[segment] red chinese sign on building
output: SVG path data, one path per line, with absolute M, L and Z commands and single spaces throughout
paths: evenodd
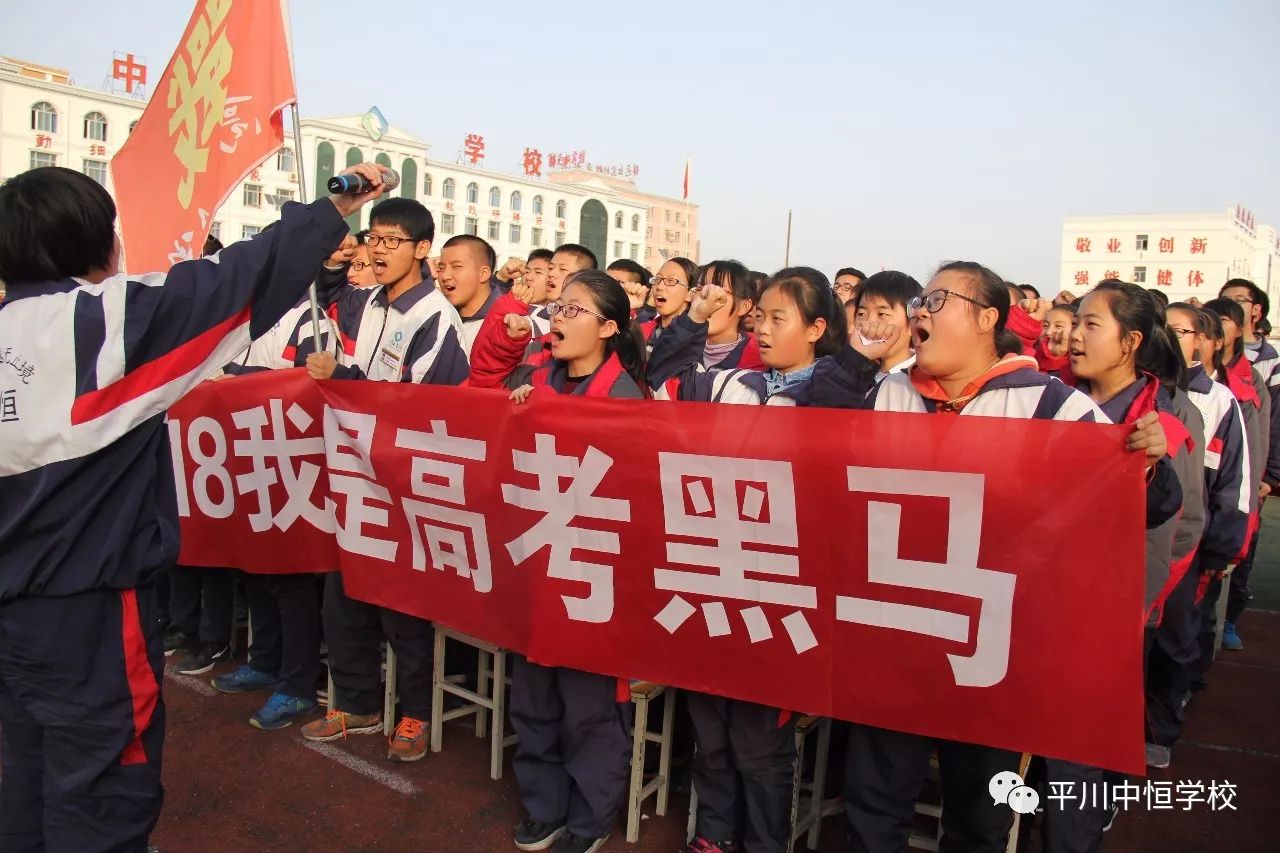
M 547 156 L 547 167 L 553 169 L 572 169 L 582 167 L 586 161 L 586 152 L 583 150 L 563 153 L 554 153 Z
M 1142 614 L 1143 508 L 1142 456 L 1123 450 L 1124 426 L 776 407 L 718 407 L 535 395 L 517 416 L 505 393 L 444 387 L 310 381 L 301 370 L 203 384 L 168 413 L 185 565 L 233 566 L 259 572 L 341 571 L 348 595 L 471 634 L 545 664 L 644 680 L 931 736 L 1040 754 L 1133 773 L 1143 770 Z M 1046 466 L 1068 451 L 1092 472 L 1074 501 L 1027 487 L 1021 471 Z M 1072 546 L 1083 528 L 1106 561 L 1081 565 Z M 731 449 L 706 447 L 698 437 L 727 429 L 740 438 Z M 845 436 L 814 453 L 812 434 Z M 1020 536 L 1004 520 L 1015 515 L 1037 536 Z M 846 522 L 837 529 L 828 524 L 833 510 Z
M 1074 278 L 1076 285 L 1088 285 L 1090 278 L 1089 272 L 1081 270 L 1076 272 Z
M 1160 286 L 1171 286 L 1172 282 L 1172 270 L 1166 269 L 1157 270 L 1157 284 Z
M 1162 253 L 1173 253 L 1175 244 L 1174 238 L 1161 238 L 1159 241 L 1159 251 Z
M 523 158 L 523 168 L 525 176 L 536 177 L 541 177 L 542 173 L 541 169 L 543 161 L 542 154 L 536 149 L 525 148 Z
M 1207 248 L 1207 238 L 1191 238 L 1190 252 L 1193 254 L 1202 254 L 1206 252 Z
M 35 147 L 48 149 L 52 147 L 52 138 L 49 134 L 41 133 L 37 133 L 35 139 Z
M 1087 253 L 1091 252 L 1091 238 L 1079 237 L 1076 240 L 1076 251 L 1079 253 Z
M 1106 244 L 1106 248 L 1109 253 L 1119 253 L 1121 246 L 1121 241 L 1116 238 L 1110 238 Z
M 127 54 L 115 51 L 112 66 L 112 81 L 123 81 L 126 93 L 133 94 L 135 89 L 146 85 L 147 79 L 147 67 L 145 63 L 145 59 L 137 58 L 131 53 Z
M 463 157 L 469 161 L 471 165 L 478 165 L 484 157 L 485 145 L 484 139 L 482 135 L 474 134 L 469 134 L 465 137 L 463 151 Z
M 1192 270 L 1188 275 L 1188 286 L 1200 287 L 1204 282 L 1204 278 L 1200 270 Z

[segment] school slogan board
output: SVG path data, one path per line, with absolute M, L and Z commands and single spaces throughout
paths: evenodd
M 340 571 L 351 596 L 451 626 L 549 664 L 644 680 L 880 726 L 1052 756 L 1139 774 L 1144 772 L 1142 662 L 1145 503 L 1142 458 L 1123 449 L 1127 427 L 1005 419 L 539 396 L 517 407 L 500 391 L 352 381 L 313 382 L 299 369 L 202 384 L 168 414 L 187 565 L 233 566 L 254 572 Z

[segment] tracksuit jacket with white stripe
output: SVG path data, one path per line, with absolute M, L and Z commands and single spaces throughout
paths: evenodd
M 9 282 L 8 300 L 0 305 L 0 352 L 9 353 L 0 365 L 0 602 L 28 595 L 69 595 L 95 589 L 130 589 L 146 583 L 176 560 L 179 541 L 177 506 L 165 411 L 189 390 L 243 351 L 252 337 L 264 334 L 300 299 L 328 255 L 348 231 L 331 200 L 322 199 L 308 205 L 286 203 L 278 226 L 249 240 L 233 244 L 214 257 L 177 263 L 167 274 L 117 275 L 97 284 L 75 279 L 33 283 Z M 30 365 L 22 374 L 14 364 Z

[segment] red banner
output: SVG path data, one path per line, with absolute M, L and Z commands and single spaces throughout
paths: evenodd
M 199 0 L 176 51 L 143 114 L 111 164 L 128 270 L 134 274 L 167 270 L 173 263 L 199 256 L 216 210 L 250 172 L 284 144 L 282 110 L 296 99 L 281 3 L 263 0 Z
M 1125 427 L 989 418 L 542 397 L 518 408 L 494 391 L 358 382 L 313 383 L 299 370 L 207 383 L 169 413 L 184 532 L 183 563 L 275 572 L 339 569 L 352 596 L 456 627 L 547 663 L 662 683 L 902 730 L 1054 756 L 1135 773 L 1144 772 L 1142 641 L 1144 506 L 1141 457 L 1122 450 Z

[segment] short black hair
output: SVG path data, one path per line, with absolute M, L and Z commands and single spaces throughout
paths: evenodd
M 728 280 L 728 289 L 734 308 L 743 300 L 750 300 L 754 303 L 757 297 L 757 289 L 750 270 L 739 261 L 728 259 L 712 261 L 700 267 L 691 283 L 691 288 L 700 288 L 706 284 L 715 284 L 724 288 L 726 276 Z
M 451 247 L 467 245 L 473 246 L 481 252 L 481 256 L 492 272 L 496 271 L 496 253 L 492 246 L 485 240 L 475 235 L 467 234 L 460 234 L 452 237 L 443 244 L 442 251 Z
M 538 248 L 530 252 L 525 263 L 530 263 L 536 260 L 544 260 L 550 263 L 554 256 L 554 252 L 548 249 L 542 248 Z
M 923 288 L 916 279 L 905 273 L 898 271 L 884 271 L 874 274 L 863 281 L 859 287 L 854 301 L 859 307 L 864 299 L 876 296 L 884 299 L 891 305 L 906 308 L 909 302 L 923 292 Z
M 223 243 L 217 238 L 208 234 L 204 243 L 202 250 L 202 257 L 207 257 L 221 251 L 224 247 Z
M 106 189 L 85 174 L 61 167 L 41 167 L 17 175 L 0 185 L 0 278 L 12 289 L 15 285 L 32 284 L 83 276 L 94 270 L 108 268 L 114 250 L 116 207 Z
M 1163 308 L 1167 308 L 1170 304 L 1168 295 L 1163 291 L 1156 288 L 1147 288 L 1147 292 L 1152 295 Z
M 860 281 L 864 281 L 868 278 L 863 272 L 856 268 L 850 267 L 846 267 L 838 270 L 833 278 L 833 281 L 844 275 L 849 275 L 856 276 Z
M 621 270 L 637 277 L 637 282 L 647 287 L 650 275 L 646 269 L 635 261 L 630 259 L 619 259 L 608 265 L 607 270 Z
M 366 237 L 369 233 L 369 229 L 362 229 L 354 234 L 354 238 L 358 244 L 363 245 Z
M 1041 298 L 1041 295 L 1037 288 L 1030 284 L 1023 283 L 1016 286 L 1024 292 L 1024 296 L 1026 295 L 1026 291 L 1030 291 L 1032 295 L 1025 298 L 1033 298 L 1037 299 Z
M 1220 298 L 1227 288 L 1236 287 L 1243 287 L 1249 290 L 1251 299 L 1255 305 L 1261 306 L 1262 310 L 1261 319 L 1258 324 L 1259 328 L 1265 323 L 1268 329 L 1269 327 L 1267 320 L 1270 308 L 1269 298 L 1265 292 L 1250 280 L 1239 278 L 1233 278 L 1224 283 L 1219 292 Z
M 556 248 L 553 254 L 566 253 L 577 257 L 581 260 L 588 262 L 590 269 L 599 269 L 597 257 L 594 252 L 582 245 L 573 243 L 566 243 Z
M 393 197 L 381 201 L 372 208 L 370 216 L 370 225 L 380 224 L 401 227 L 415 243 L 421 241 L 434 242 L 435 225 L 431 212 L 424 206 L 415 200 L 402 197 Z

